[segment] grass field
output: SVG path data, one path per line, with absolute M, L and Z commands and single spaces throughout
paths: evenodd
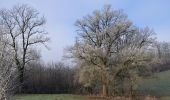
M 85 97 L 76 95 L 66 94 L 31 94 L 27 95 L 18 95 L 14 98 L 17 100 L 86 100 Z
M 29 94 L 25 95 L 19 95 L 15 96 L 15 100 L 115 100 L 110 98 L 110 99 L 95 98 L 97 97 L 93 98 L 89 98 L 84 96 L 73 95 L 67 94 Z M 166 96 L 168 97 L 163 97 L 156 99 L 159 100 L 170 100 L 170 97 Z M 118 100 L 117 98 L 116 100 Z M 122 100 L 121 98 L 120 100 Z
M 145 93 L 152 95 L 159 96 L 170 96 L 170 71 L 164 71 L 166 72 L 161 72 L 154 75 L 154 79 L 153 77 L 148 79 L 144 79 L 139 82 L 140 83 L 139 85 L 139 89 L 145 91 Z

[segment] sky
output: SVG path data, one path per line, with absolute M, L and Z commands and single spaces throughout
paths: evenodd
M 46 62 L 54 62 L 63 60 L 64 48 L 65 48 L 74 44 L 76 35 L 76 29 L 77 29 L 74 25 L 74 24 L 77 19 L 81 19 L 82 17 L 92 13 L 92 12 L 97 9 L 101 10 L 104 5 L 110 4 L 114 10 L 123 9 L 125 14 L 127 14 L 129 19 L 137 26 L 142 28 L 147 26 L 154 30 L 157 35 L 156 36 L 159 41 L 170 41 L 170 5 L 170 0 L 0 0 L 0 8 L 11 8 L 15 5 L 20 4 L 27 4 L 40 12 L 40 14 L 44 16 L 46 18 L 47 22 L 45 26 L 46 31 L 49 33 L 48 35 L 51 39 L 48 44 L 49 50 L 46 50 L 48 49 L 40 47 L 42 56 L 42 60 Z

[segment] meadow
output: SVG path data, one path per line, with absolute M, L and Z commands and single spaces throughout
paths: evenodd
M 105 98 L 90 97 L 92 98 L 89 97 L 77 95 L 65 94 L 26 94 L 22 95 L 19 95 L 15 96 L 15 99 L 18 100 L 125 100 L 123 99 L 119 99 L 107 98 L 103 99 Z M 163 96 L 165 97 L 160 97 L 155 100 L 170 100 L 170 96 Z M 152 99 L 145 99 L 148 100 L 154 100 Z
M 138 88 L 144 92 L 146 94 L 157 96 L 157 97 L 170 96 L 170 70 L 166 71 L 158 73 L 157 73 L 151 77 L 144 79 L 143 79 L 139 82 L 139 86 Z
M 24 95 L 19 95 L 15 96 L 15 99 L 18 100 L 86 100 L 85 97 L 77 95 L 65 94 L 22 94 Z

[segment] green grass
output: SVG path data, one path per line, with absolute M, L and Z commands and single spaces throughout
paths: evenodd
M 170 71 L 163 71 L 165 72 L 161 72 L 154 75 L 156 77 L 152 78 L 154 77 L 146 79 L 142 79 L 139 83 L 139 87 L 138 87 L 139 89 L 145 91 L 146 89 L 146 93 L 149 93 L 150 95 L 161 96 L 170 96 Z M 170 100 L 169 98 L 168 100 Z
M 162 97 L 158 100 L 170 100 L 170 97 L 166 96 L 168 97 L 164 96 L 166 97 Z
M 67 94 L 26 94 L 24 95 L 19 95 L 15 96 L 15 99 L 18 100 L 84 100 L 86 99 L 82 96 Z
M 92 99 L 87 99 L 87 97 L 80 96 L 76 95 L 64 94 L 27 94 L 23 95 L 19 95 L 15 96 L 16 100 L 102 100 L 100 99 L 96 99 L 98 98 Z M 170 100 L 170 97 L 166 96 L 164 97 L 162 97 L 157 100 Z

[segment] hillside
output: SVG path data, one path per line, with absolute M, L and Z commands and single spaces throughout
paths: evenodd
M 139 83 L 139 90 L 142 90 L 144 94 L 148 94 L 158 96 L 169 96 L 170 94 L 170 69 L 169 71 L 165 71 L 163 72 L 157 73 L 152 77 L 146 79 L 142 79 Z

